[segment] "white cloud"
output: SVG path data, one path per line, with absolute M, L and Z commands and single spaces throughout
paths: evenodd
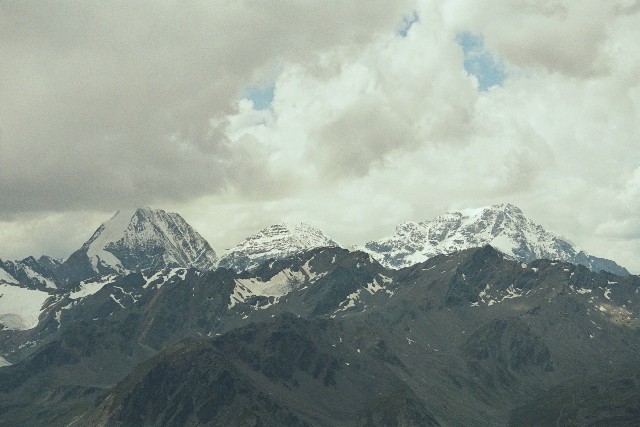
M 255 171 L 263 183 L 271 180 L 267 170 L 261 176 L 255 168 L 264 152 L 230 146 L 220 128 L 209 129 L 209 123 L 234 112 L 236 99 L 242 89 L 269 74 L 273 63 L 282 60 L 304 63 L 312 61 L 323 51 L 339 47 L 354 49 L 367 43 L 379 33 L 393 31 L 404 10 L 402 4 L 376 0 L 327 5 L 316 2 L 285 1 L 276 3 L 212 1 L 164 2 L 107 2 L 90 1 L 64 5 L 56 3 L 4 2 L 0 5 L 0 72 L 4 78 L 0 87 L 0 127 L 2 131 L 0 169 L 1 218 L 19 212 L 98 208 L 109 209 L 115 204 L 141 204 L 186 200 L 221 190 L 249 171 Z
M 20 259 L 30 256 L 38 257 L 42 255 L 47 255 L 57 258 L 66 258 L 83 244 L 101 224 L 110 217 L 102 212 L 84 211 L 78 212 L 73 211 L 61 213 L 43 213 L 22 215 L 18 218 L 6 221 L 0 221 L 1 259 Z
M 595 255 L 611 257 L 640 272 L 637 226 L 640 122 L 640 58 L 637 54 L 640 15 L 631 2 L 452 0 L 438 3 L 421 1 L 415 7 L 419 18 L 403 38 L 395 32 L 407 7 L 384 11 L 383 5 L 357 4 L 332 12 L 327 4 L 313 6 L 316 19 L 310 19 L 292 4 L 275 9 L 255 5 L 260 10 L 226 10 L 221 2 L 215 14 L 203 15 L 198 28 L 212 28 L 205 41 L 212 44 L 216 55 L 190 58 L 191 68 L 178 61 L 185 42 L 204 48 L 197 31 L 170 45 L 170 53 L 148 53 L 151 63 L 133 71 L 121 90 L 109 70 L 106 79 L 114 83 L 91 90 L 93 79 L 82 79 L 80 87 L 90 91 L 88 101 L 39 118 L 50 120 L 27 133 L 36 135 L 52 128 L 57 144 L 48 158 L 46 145 L 12 146 L 3 134 L 11 163 L 25 158 L 28 150 L 46 152 L 23 174 L 5 172 L 4 194 L 16 200 L 31 192 L 32 201 L 14 200 L 10 204 L 34 210 L 55 204 L 56 187 L 38 185 L 58 173 L 71 189 L 80 175 L 106 184 L 79 187 L 78 206 L 110 193 L 100 204 L 104 210 L 116 202 L 134 203 L 138 194 L 146 195 L 139 204 L 154 204 L 183 213 L 220 251 L 259 228 L 281 220 L 309 220 L 343 243 L 357 243 L 389 233 L 399 221 L 428 219 L 447 210 L 507 201 L 520 205 L 527 214 L 546 227 L 567 236 Z M 78 112 L 91 105 L 100 90 L 111 100 L 131 91 L 132 106 L 110 113 L 108 106 L 123 106 L 118 102 L 99 102 L 99 117 L 108 119 L 99 136 L 120 121 L 131 124 L 149 111 L 151 119 L 125 136 L 141 138 L 135 144 L 116 138 L 108 150 L 94 140 L 75 137 L 66 148 L 55 122 L 75 110 L 79 125 L 68 128 L 92 137 L 92 122 Z M 464 31 L 482 35 L 486 49 L 510 70 L 503 86 L 479 93 L 476 80 L 463 69 L 464 56 L 455 36 Z M 31 69 L 16 87 L 29 86 L 23 108 L 32 108 L 44 93 L 48 101 L 64 99 L 61 94 L 51 97 L 45 80 L 56 76 Z M 267 79 L 275 83 L 272 108 L 256 111 L 248 100 L 237 100 L 245 88 Z M 103 159 L 107 166 L 92 174 L 93 162 L 64 170 L 65 158 L 73 158 L 82 145 L 94 150 L 91 155 L 81 154 L 78 159 Z M 143 133 L 159 124 L 163 132 L 173 131 L 174 141 L 157 140 L 158 132 Z M 154 68 L 163 71 L 157 85 L 143 81 L 154 76 Z M 350 18 L 362 10 L 374 11 L 352 24 Z M 115 183 L 124 196 L 104 190 Z M 285 32 L 278 29 L 281 20 L 293 23 Z M 216 79 L 200 78 L 210 66 Z M 158 96 L 134 98 L 159 88 Z M 232 18 L 236 21 L 217 27 L 213 24 Z M 175 140 L 182 141 L 183 151 L 176 151 Z M 139 180 L 132 171 L 139 171 L 145 179 Z

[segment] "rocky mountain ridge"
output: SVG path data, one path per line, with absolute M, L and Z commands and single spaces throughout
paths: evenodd
M 82 247 L 62 264 L 47 258 L 0 265 L 0 425 L 170 425 L 406 425 L 544 425 L 550 421 L 595 420 L 602 425 L 635 425 L 640 419 L 640 361 L 640 276 L 615 274 L 560 260 L 535 259 L 545 253 L 558 257 L 574 248 L 528 220 L 511 205 L 493 209 L 450 214 L 432 228 L 401 226 L 402 242 L 386 250 L 398 260 L 425 255 L 424 238 L 443 251 L 399 269 L 378 261 L 379 253 L 343 249 L 314 227 L 277 225 L 267 228 L 238 245 L 226 268 L 197 265 L 203 244 L 174 214 L 138 210 L 104 223 Z M 48 287 L 46 283 L 23 284 L 18 277 L 27 268 L 49 274 L 43 265 L 51 265 L 55 278 L 65 277 L 64 286 Z M 489 238 L 500 250 L 488 245 L 455 250 L 467 244 L 478 244 Z M 78 280 L 68 280 L 72 271 Z
M 440 254 L 446 254 L 474 247 L 479 247 L 489 244 L 514 259 L 524 262 L 540 259 L 560 260 L 586 266 L 594 271 L 604 270 L 617 274 L 630 274 L 627 270 L 612 261 L 592 256 L 576 249 L 573 245 L 561 237 L 547 231 L 529 218 L 516 206 L 509 204 L 500 204 L 481 208 L 450 212 L 429 221 L 419 222 L 406 222 L 398 225 L 394 235 L 367 243 L 357 248 L 370 254 L 388 268 L 402 268 L 410 266 Z
M 57 287 L 56 280 L 56 271 L 62 263 L 62 261 L 47 256 L 43 256 L 37 259 L 30 257 L 15 261 L 6 261 L 0 260 L 0 283 L 5 283 L 20 284 L 27 287 L 35 289 L 54 289 Z
M 120 211 L 97 229 L 88 241 L 63 262 L 44 256 L 37 259 L 29 257 L 19 261 L 0 261 L 0 282 L 16 284 L 32 289 L 49 290 L 76 284 L 83 280 L 107 275 L 168 267 L 194 268 L 208 270 L 220 267 L 241 271 L 254 269 L 267 260 L 278 260 L 316 248 L 340 246 L 337 242 L 309 224 L 277 224 L 264 228 L 227 251 L 220 259 L 206 240 L 177 214 L 148 208 Z M 542 258 L 566 261 L 585 266 L 594 271 L 604 270 L 621 275 L 630 273 L 613 261 L 593 256 L 577 249 L 565 239 L 548 232 L 524 215 L 521 210 L 509 203 L 445 214 L 431 221 L 402 223 L 396 229 L 396 234 L 355 248 L 368 253 L 388 268 L 404 268 L 438 255 L 490 244 L 514 259 L 524 262 Z

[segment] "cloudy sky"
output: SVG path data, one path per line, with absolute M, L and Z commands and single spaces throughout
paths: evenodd
M 392 233 L 399 221 L 428 219 L 452 209 L 512 202 L 545 228 L 566 236 L 591 254 L 609 257 L 640 274 L 640 0 L 459 0 L 390 2 L 386 0 L 318 1 L 77 1 L 59 2 L 0 0 L 0 259 L 46 254 L 65 258 L 120 207 L 148 206 L 180 212 L 220 252 L 268 224 L 284 221 L 309 221 L 343 244 L 360 243 Z

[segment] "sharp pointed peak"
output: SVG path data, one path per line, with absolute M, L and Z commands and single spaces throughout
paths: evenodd
M 104 225 L 111 222 L 122 222 L 127 220 L 131 221 L 135 218 L 152 220 L 150 219 L 168 216 L 175 217 L 180 215 L 176 213 L 166 211 L 162 209 L 158 209 L 149 207 L 122 207 L 116 210 L 115 214 L 102 224 Z
M 157 268 L 169 266 L 191 267 L 209 269 L 217 265 L 217 256 L 207 241 L 178 214 L 148 207 L 124 207 L 117 210 L 113 216 L 102 224 L 77 252 L 82 255 L 72 256 L 64 262 L 72 269 L 69 278 L 74 279 L 89 277 L 94 273 L 138 271 L 144 268 Z
M 116 210 L 114 216 L 119 215 L 129 215 L 129 214 L 133 215 L 137 213 L 164 213 L 165 211 L 161 209 L 157 209 L 149 207 L 140 206 L 138 207 L 121 207 Z

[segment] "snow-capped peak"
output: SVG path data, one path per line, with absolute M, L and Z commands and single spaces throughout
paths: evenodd
M 305 223 L 280 223 L 264 228 L 257 233 L 247 238 L 231 249 L 221 258 L 220 266 L 240 271 L 254 268 L 269 259 L 280 259 L 315 248 L 324 247 L 335 247 L 340 245 L 313 226 Z
M 596 270 L 602 268 L 619 274 L 624 273 L 624 269 L 606 260 L 601 260 L 577 251 L 569 242 L 547 231 L 530 219 L 525 216 L 521 209 L 511 204 L 500 204 L 486 207 L 449 212 L 425 222 L 404 222 L 397 227 L 395 235 L 367 243 L 359 249 L 369 253 L 385 266 L 393 268 L 402 268 L 425 260 L 436 255 L 452 253 L 461 250 L 489 244 L 512 258 L 525 262 L 540 258 L 557 259 L 586 265 Z
M 206 240 L 196 231 L 178 214 L 149 208 L 140 208 L 136 209 L 118 210 L 114 216 L 99 227 L 85 244 L 64 263 L 64 267 L 70 272 L 70 279 L 79 280 L 92 277 L 91 272 L 102 274 L 118 273 L 168 267 L 191 267 L 201 269 L 211 269 L 217 266 L 217 256 Z
M 339 246 L 337 243 L 328 237 L 319 229 L 309 224 L 302 222 L 298 223 L 284 223 L 272 226 L 272 230 L 278 230 L 283 231 L 284 228 L 286 233 L 280 233 L 280 236 L 284 236 L 288 235 L 293 244 L 301 249 L 305 250 L 320 247 L 330 247 Z

